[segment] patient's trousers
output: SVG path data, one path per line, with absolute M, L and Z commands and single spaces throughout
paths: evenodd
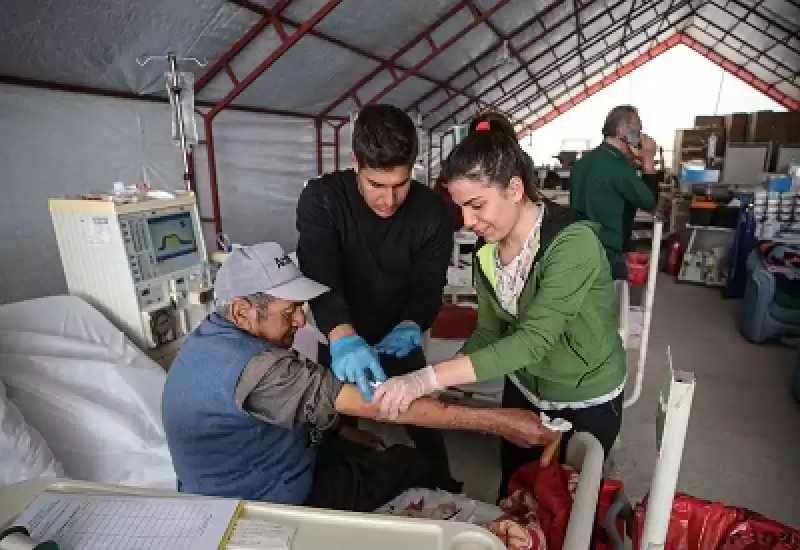
M 453 484 L 444 437 L 440 430 L 411 426 L 406 426 L 407 433 L 417 449 L 422 453 L 429 462 L 435 486 L 445 490 L 452 489 Z M 380 354 L 381 365 L 387 377 L 402 375 L 423 368 L 428 364 L 421 348 L 416 348 L 403 358 Z M 330 357 L 328 347 L 319 345 L 319 363 L 330 368 Z M 342 422 L 351 425 L 357 424 L 357 418 L 342 417 Z
M 420 452 L 409 446 L 398 445 L 382 450 L 375 450 L 344 439 L 332 433 L 320 446 L 317 455 L 311 494 L 306 504 L 313 507 L 362 512 L 370 512 L 385 504 L 408 489 L 418 487 L 431 488 L 428 464 Z

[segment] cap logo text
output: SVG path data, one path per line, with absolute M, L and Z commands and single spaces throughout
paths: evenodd
M 292 263 L 292 261 L 289 255 L 287 254 L 280 258 L 276 258 L 275 261 L 278 268 L 281 268 L 286 266 Z

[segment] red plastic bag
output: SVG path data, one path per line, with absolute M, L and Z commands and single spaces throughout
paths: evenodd
M 677 493 L 673 502 L 665 550 L 800 550 L 800 532 L 742 508 L 729 507 L 717 502 L 711 502 L 684 494 Z M 646 500 L 635 508 L 635 523 L 634 548 L 640 548 L 646 511 Z
M 543 469 L 537 461 L 528 464 L 517 470 L 510 480 L 508 490 L 509 494 L 520 493 L 532 493 L 537 505 L 536 511 L 541 529 L 545 536 L 548 550 L 562 550 L 573 500 L 573 495 L 579 475 L 573 470 L 565 467 L 554 461 Z
M 800 531 L 786 526 L 772 520 L 754 514 L 746 519 L 730 526 L 726 535 L 716 550 L 800 550 Z
M 690 550 L 693 548 L 690 542 L 690 530 L 691 508 L 688 502 L 679 498 L 677 494 L 672 507 L 672 511 L 669 522 L 667 539 L 664 550 Z M 639 550 L 644 529 L 644 523 L 646 511 L 646 500 L 635 507 L 635 527 L 633 539 L 634 549 Z
M 617 493 L 623 491 L 623 482 L 616 480 L 611 479 L 607 480 L 603 480 L 599 495 L 596 522 L 592 538 L 592 550 L 612 550 L 612 543 L 605 526 L 605 519 L 610 507 L 613 503 Z M 625 523 L 622 518 L 618 518 L 616 522 L 617 532 L 622 539 L 625 533 Z
M 537 461 L 521 467 L 510 480 L 508 489 L 510 494 L 517 492 L 529 492 L 534 495 L 538 507 L 536 513 L 549 550 L 562 550 L 575 493 L 580 477 L 575 470 L 553 462 L 547 467 L 542 469 Z M 623 489 L 622 482 L 615 480 L 604 480 L 599 496 L 596 523 L 593 535 L 592 550 L 611 550 L 611 544 L 604 527 L 606 514 L 612 504 L 617 493 Z M 621 518 L 617 523 L 618 533 L 624 533 L 624 522 Z

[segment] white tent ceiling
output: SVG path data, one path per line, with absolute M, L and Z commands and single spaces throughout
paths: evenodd
M 346 116 L 361 105 L 376 98 L 422 113 L 425 127 L 436 129 L 468 117 L 483 104 L 495 104 L 520 123 L 543 116 L 634 59 L 678 33 L 709 48 L 732 66 L 744 69 L 796 106 L 800 100 L 800 5 L 797 0 L 424 0 L 399 2 L 299 0 L 139 0 L 85 0 L 51 1 L 5 0 L 0 21 L 0 79 L 9 82 L 45 82 L 141 95 L 163 95 L 165 63 L 151 62 L 142 68 L 135 59 L 170 52 L 207 61 L 205 69 L 187 62 L 182 68 L 193 71 L 198 79 L 256 26 L 262 30 L 220 72 L 198 91 L 199 99 L 215 104 L 235 87 L 231 75 L 241 81 L 319 10 L 327 8 L 324 16 L 233 101 L 233 105 L 306 114 Z M 277 24 L 268 20 L 276 9 Z

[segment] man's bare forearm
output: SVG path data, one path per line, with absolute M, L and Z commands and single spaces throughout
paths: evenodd
M 391 420 L 381 417 L 379 407 L 364 400 L 354 386 L 344 385 L 336 401 L 336 408 L 338 412 L 349 415 L 374 419 L 382 422 L 413 425 L 428 428 L 478 431 L 492 433 L 508 439 L 521 440 L 533 440 L 540 432 L 548 441 L 549 431 L 541 427 L 534 413 L 517 409 L 483 408 L 474 408 L 453 404 L 445 403 L 433 398 L 421 398 L 414 401 L 406 412 L 400 414 L 397 419 Z
M 545 466 L 554 458 L 562 435 L 542 427 L 537 415 L 530 411 L 519 409 L 494 409 L 474 408 L 444 403 L 432 398 L 421 398 L 414 401 L 406 412 L 400 414 L 396 420 L 389 420 L 380 416 L 380 407 L 364 400 L 354 385 L 345 384 L 335 400 L 335 407 L 338 412 L 343 414 L 399 424 L 407 424 L 436 429 L 451 429 L 487 432 L 500 436 L 517 446 L 525 448 L 544 445 L 541 462 Z
M 436 399 L 423 397 L 414 401 L 406 412 L 400 414 L 397 419 L 391 422 L 402 424 L 409 424 L 428 428 L 466 430 L 490 432 L 500 435 L 508 432 L 509 423 L 502 409 L 486 408 L 472 408 L 455 404 L 446 403 Z M 379 419 L 385 422 L 390 422 L 385 419 Z

